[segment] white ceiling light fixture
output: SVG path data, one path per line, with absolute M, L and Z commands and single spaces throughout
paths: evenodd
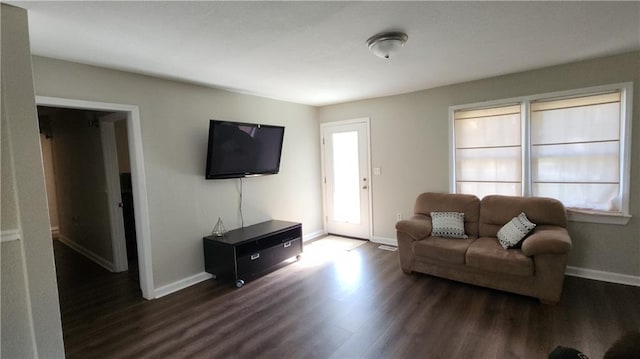
M 388 59 L 403 47 L 409 37 L 405 32 L 382 32 L 371 37 L 365 42 L 372 53 L 381 58 Z

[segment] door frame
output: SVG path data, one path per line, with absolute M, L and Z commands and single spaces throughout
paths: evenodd
M 152 260 L 148 203 L 144 164 L 139 107 L 134 105 L 109 103 L 63 98 L 56 97 L 36 96 L 36 105 L 97 111 L 120 112 L 126 113 L 129 153 L 131 166 L 132 188 L 135 213 L 134 212 L 137 240 L 139 277 L 142 296 L 146 299 L 155 299 Z
M 368 218 L 369 222 L 368 235 L 368 240 L 371 240 L 373 236 L 373 217 L 372 202 L 373 182 L 371 174 L 371 146 L 370 123 L 370 117 L 363 117 L 354 119 L 335 121 L 320 123 L 321 168 L 322 199 L 323 209 L 323 230 L 326 235 L 328 231 L 327 186 L 326 181 L 324 132 L 327 127 L 355 124 L 360 124 L 364 123 L 366 128 L 366 147 L 368 160 L 366 164 L 367 170 L 366 170 L 369 181 L 368 202 Z

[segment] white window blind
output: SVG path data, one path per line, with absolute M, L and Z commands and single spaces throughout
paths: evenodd
M 488 194 L 522 195 L 521 117 L 519 104 L 476 110 L 462 110 L 454 112 L 455 154 L 455 165 L 456 193 L 472 193 L 482 197 Z
M 610 93 L 564 99 L 533 101 L 531 107 L 530 124 L 532 195 L 537 196 L 552 197 L 560 200 L 568 207 L 583 209 L 616 212 L 620 212 L 620 178 L 621 92 Z
M 631 126 L 633 83 L 624 83 L 509 99 L 483 104 L 462 105 L 451 108 L 452 144 L 451 189 L 457 193 L 474 194 L 481 198 L 489 194 L 549 197 L 559 199 L 569 210 L 569 218 L 587 222 L 626 224 L 629 219 Z

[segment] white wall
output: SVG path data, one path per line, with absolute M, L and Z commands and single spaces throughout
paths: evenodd
M 239 192 L 239 180 L 204 180 L 209 119 L 221 119 L 270 124 L 280 124 L 286 127 L 280 173 L 276 175 L 244 179 L 244 223 L 248 225 L 271 219 L 278 219 L 302 222 L 304 235 L 309 235 L 322 230 L 319 140 L 319 129 L 316 108 L 240 94 L 173 81 L 35 56 L 33 62 L 36 95 L 135 105 L 139 106 L 140 111 L 149 211 L 155 288 L 161 287 L 200 273 L 204 271 L 202 237 L 210 233 L 218 217 L 222 218 L 228 230 L 241 226 L 238 214 Z
M 633 143 L 631 163 L 631 198 L 630 209 L 633 219 L 625 226 L 570 222 L 569 228 L 574 245 L 569 258 L 570 266 L 635 276 L 640 276 L 640 109 L 640 51 L 619 55 L 442 87 L 403 95 L 385 97 L 323 107 L 319 109 L 319 121 L 325 122 L 364 117 L 371 117 L 372 166 L 382 168 L 382 175 L 372 177 L 373 201 L 374 237 L 395 238 L 396 213 L 401 212 L 405 219 L 412 214 L 414 201 L 419 193 L 427 191 L 448 192 L 449 156 L 448 110 L 450 106 L 615 83 L 634 81 Z
M 2 215 L 8 214 L 12 220 L 2 220 L 2 231 L 20 229 L 20 240 L 2 244 L 3 258 L 6 252 L 13 257 L 2 264 L 1 300 L 2 312 L 2 356 L 28 358 L 35 355 L 54 358 L 64 357 L 62 333 L 48 212 L 33 83 L 26 11 L 1 3 L 1 44 L 2 62 L 1 67 L 2 89 L 1 93 L 2 133 L 2 149 L 9 148 L 9 160 L 5 161 L 3 150 L 1 187 L 5 186 L 5 172 L 13 178 L 11 188 L 0 190 L 3 196 L 1 205 Z M 25 336 L 17 341 L 14 335 Z M 5 198 L 13 198 L 5 203 Z M 8 314 L 10 319 L 5 323 Z M 18 228 L 4 228 L 9 226 Z

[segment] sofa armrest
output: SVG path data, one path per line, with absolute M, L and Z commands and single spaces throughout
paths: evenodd
M 432 233 L 432 228 L 431 219 L 427 216 L 418 214 L 409 219 L 405 220 L 398 221 L 396 224 L 396 231 L 405 233 L 413 239 L 418 240 L 428 237 Z
M 522 253 L 527 256 L 534 256 L 540 254 L 564 254 L 568 253 L 572 246 L 571 239 L 566 228 L 549 225 L 539 225 L 529 237 L 525 239 L 522 245 Z

